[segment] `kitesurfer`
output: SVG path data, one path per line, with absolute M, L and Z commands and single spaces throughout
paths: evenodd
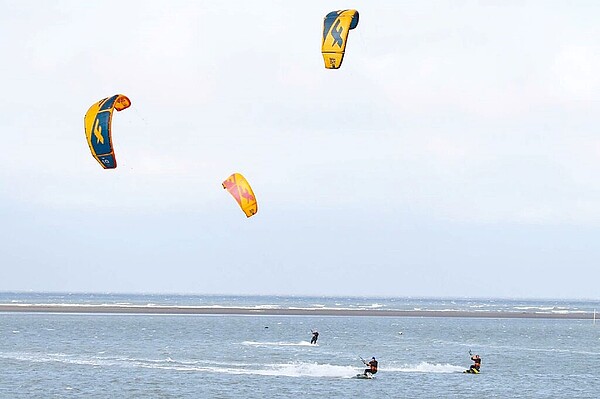
M 479 355 L 478 354 L 474 354 L 476 355 L 471 356 L 471 360 L 475 363 L 474 364 L 470 366 L 469 372 L 474 373 L 479 373 L 481 364 L 481 359 Z
M 378 362 L 375 357 L 371 357 L 373 358 L 367 363 L 367 362 L 363 360 L 363 363 L 369 367 L 370 368 L 368 368 L 364 370 L 364 374 L 366 377 L 368 372 L 369 373 L 372 375 L 376 374 L 378 370 Z
M 312 344 L 316 344 L 318 339 L 319 334 L 318 331 L 314 330 L 315 331 L 311 330 L 312 335 L 313 335 L 310 342 Z

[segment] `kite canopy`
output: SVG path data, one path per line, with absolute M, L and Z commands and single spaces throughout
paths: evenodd
M 339 69 L 342 63 L 346 47 L 349 30 L 353 29 L 358 25 L 359 17 L 358 11 L 354 10 L 340 10 L 331 12 L 325 16 L 324 21 L 322 48 L 322 53 L 326 69 Z
M 89 147 L 93 156 L 100 164 L 105 169 L 114 169 L 117 165 L 112 142 L 111 127 L 113 110 L 121 111 L 127 108 L 131 105 L 130 100 L 124 95 L 118 94 L 102 100 L 92 105 L 85 115 L 84 120 L 85 133 Z
M 234 173 L 225 180 L 222 184 L 223 188 L 228 190 L 229 192 L 235 199 L 247 217 L 250 217 L 257 213 L 258 209 L 256 199 L 253 191 L 247 180 L 240 173 Z

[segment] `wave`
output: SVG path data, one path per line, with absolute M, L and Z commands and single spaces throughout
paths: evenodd
M 144 359 L 88 356 L 90 357 L 68 355 L 60 353 L 39 354 L 33 353 L 0 353 L 0 359 L 6 359 L 36 363 L 47 363 L 56 362 L 64 364 L 97 367 L 140 368 L 189 372 L 218 373 L 224 374 L 270 376 L 328 378 L 350 378 L 356 375 L 358 369 L 354 367 L 328 364 L 309 363 L 305 362 L 265 364 L 233 363 L 215 362 L 211 360 L 199 361 L 178 361 L 170 358 L 164 359 Z
M 264 376 L 302 377 L 350 378 L 357 374 L 357 368 L 350 366 L 343 366 L 327 364 L 308 363 L 304 362 L 277 364 L 265 365 L 259 365 L 254 369 L 218 368 L 214 368 L 214 372 L 221 372 L 229 374 L 248 374 Z
M 35 363 L 49 363 L 56 362 L 66 364 L 90 366 L 113 366 L 124 365 L 124 362 L 115 359 L 96 357 L 83 357 L 75 356 L 59 353 L 49 353 L 45 354 L 29 353 L 0 353 L 0 358 Z
M 4 353 L 0 352 L 0 359 L 7 359 L 35 363 L 58 363 L 83 366 L 101 367 L 140 368 L 192 372 L 215 373 L 241 375 L 329 378 L 352 378 L 363 369 L 352 366 L 304 362 L 261 364 L 234 362 L 222 362 L 211 360 L 178 360 L 168 357 L 164 359 L 156 359 L 121 357 L 87 356 L 80 356 L 61 353 L 30 353 L 12 352 Z M 398 366 L 382 367 L 380 371 L 382 374 L 391 373 L 456 373 L 464 371 L 465 367 L 449 364 L 421 362 L 417 364 L 406 364 Z M 277 344 L 291 344 L 289 343 L 272 343 Z
M 416 373 L 414 372 L 423 373 L 454 373 L 461 372 L 465 370 L 465 366 L 460 366 L 448 364 L 435 364 L 426 362 L 422 362 L 415 365 L 404 365 L 401 367 L 390 367 L 382 368 L 382 371 L 387 372 L 401 372 Z
M 491 307 L 494 305 L 488 304 L 473 304 L 475 305 L 470 305 L 467 307 L 472 308 L 478 309 L 480 308 Z
M 523 310 L 557 310 L 555 309 L 562 310 L 566 310 L 570 309 L 568 307 L 558 306 L 514 306 L 514 309 Z

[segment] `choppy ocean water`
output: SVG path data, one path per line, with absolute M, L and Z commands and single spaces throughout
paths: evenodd
M 220 296 L 137 294 L 33 293 L 20 293 L 0 292 L 0 304 L 40 305 L 116 305 L 125 307 L 130 306 L 189 306 L 226 308 L 231 307 L 253 309 L 287 309 L 291 308 L 304 309 L 372 310 L 462 311 L 491 313 L 496 312 L 531 312 L 543 314 L 591 314 L 596 308 L 600 313 L 600 300 L 596 301 L 505 299 L 479 299 L 399 298 L 337 297 L 254 296 Z
M 317 395 L 328 398 L 370 397 L 395 398 L 474 398 L 600 398 L 600 325 L 587 320 L 401 317 L 186 315 L 92 314 L 26 313 L 0 313 L 0 398 L 254 398 L 258 397 L 293 398 Z M 248 297 L 196 297 L 192 296 L 15 294 L 2 293 L 0 303 L 149 304 L 202 306 L 271 307 L 351 306 L 431 309 L 477 309 L 538 308 L 542 311 L 592 311 L 597 302 L 404 299 Z M 351 378 L 364 368 L 359 357 L 377 356 L 381 370 L 372 381 Z M 469 365 L 469 349 L 483 358 L 481 375 L 462 374 Z M 310 330 L 317 328 L 321 334 L 317 346 L 309 345 Z

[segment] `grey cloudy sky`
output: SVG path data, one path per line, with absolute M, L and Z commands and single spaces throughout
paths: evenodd
M 1 1 L 0 155 L 0 290 L 262 294 L 599 298 L 600 230 L 600 5 L 593 1 L 229 1 Z M 92 103 L 119 92 L 130 97 L 133 106 L 113 117 L 113 138 L 119 168 L 104 171 L 91 156 L 83 132 L 83 116 Z M 331 10 L 357 8 L 361 22 L 350 34 L 346 57 L 341 70 L 325 70 L 320 52 L 322 19 Z M 259 214 L 248 220 L 220 184 L 233 171 L 246 175 L 259 199 Z

